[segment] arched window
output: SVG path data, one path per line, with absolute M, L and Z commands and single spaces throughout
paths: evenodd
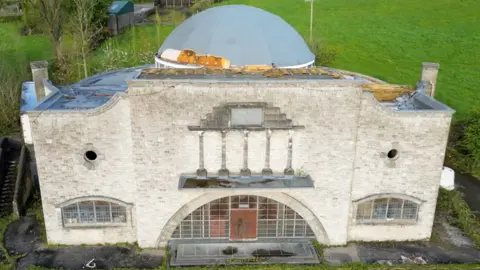
M 125 206 L 114 203 L 113 202 L 96 200 L 88 200 L 84 201 L 76 202 L 62 208 L 62 217 L 64 226 L 71 226 L 106 225 L 125 224 L 127 221 L 127 211 Z
M 289 207 L 275 200 L 263 197 L 242 195 L 243 196 L 234 196 L 217 199 L 198 208 L 186 217 L 178 226 L 170 238 L 183 239 L 201 238 L 230 239 L 254 239 L 277 238 L 314 238 L 315 236 L 312 230 L 305 220 L 297 213 Z M 243 237 L 239 235 L 236 218 L 240 216 L 240 219 L 245 219 L 252 230 L 247 229 Z
M 387 197 L 389 198 L 382 197 L 384 198 L 377 198 L 359 203 L 357 206 L 356 221 L 360 223 L 377 222 L 383 222 L 395 220 L 396 221 L 416 221 L 417 219 L 419 204 L 409 200 L 397 198 Z

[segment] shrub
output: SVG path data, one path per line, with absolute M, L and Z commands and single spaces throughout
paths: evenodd
M 335 47 L 329 45 L 324 41 L 313 40 L 308 42 L 307 43 L 307 44 L 312 52 L 313 53 L 315 54 L 315 59 L 317 67 L 318 66 L 327 66 L 333 64 L 335 60 L 338 53 L 338 49 Z
M 20 21 L 22 20 L 22 16 L 16 15 L 8 15 L 6 16 L 0 16 L 0 23 L 7 23 L 11 22 Z
M 445 163 L 449 166 L 465 172 L 469 172 L 475 175 L 480 174 L 480 107 L 473 108 L 465 120 L 455 121 L 452 125 L 450 132 L 447 151 L 446 154 Z
M 19 131 L 19 115 L 22 84 L 23 80 L 29 75 L 26 68 L 19 67 L 3 61 L 0 61 L 0 132 L 0 136 L 12 135 L 14 133 Z
M 480 248 L 480 221 L 474 216 L 466 202 L 464 200 L 461 193 L 456 190 L 448 191 L 442 188 L 441 188 L 439 192 L 439 196 L 437 202 L 437 209 L 447 213 L 454 217 L 456 225 L 458 225 L 464 233 L 465 232 L 475 243 L 476 247 Z

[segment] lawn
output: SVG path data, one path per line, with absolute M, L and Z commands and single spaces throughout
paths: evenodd
M 414 85 L 419 78 L 421 70 L 421 62 L 437 62 L 441 64 L 436 94 L 436 98 L 457 110 L 456 119 L 463 119 L 472 107 L 480 105 L 480 98 L 477 93 L 480 82 L 480 18 L 478 14 L 480 7 L 480 0 L 438 0 L 434 1 L 420 0 L 358 0 L 353 2 L 349 0 L 322 0 L 314 3 L 314 37 L 326 41 L 329 46 L 336 47 L 339 52 L 333 67 L 364 73 L 393 83 Z M 132 66 L 147 63 L 153 63 L 153 54 L 166 36 L 174 29 L 171 25 L 158 27 L 151 25 L 137 27 L 111 39 L 94 51 L 89 61 L 91 73 L 127 66 Z M 27 61 L 51 58 L 51 45 L 46 37 L 36 36 L 23 37 L 18 35 L 19 23 L 0 24 L 0 34 L 2 38 L 0 45 L 0 55 L 4 58 L 8 57 L 18 64 L 18 58 Z M 309 21 L 309 3 L 302 0 L 229 0 L 221 4 L 244 4 L 259 7 L 282 17 L 304 36 L 308 37 Z
M 480 85 L 480 15 L 480 0 L 437 0 L 433 1 L 423 0 L 319 0 L 314 3 L 314 37 L 323 40 L 340 50 L 333 67 L 364 73 L 393 83 L 404 84 L 415 84 L 420 76 L 422 62 L 439 62 L 441 65 L 435 97 L 455 109 L 459 118 L 464 118 L 471 107 L 480 105 L 480 96 L 478 92 Z M 228 0 L 225 4 L 244 4 L 258 7 L 280 16 L 293 26 L 302 36 L 309 37 L 309 3 L 302 0 Z
M 52 52 L 51 43 L 46 36 L 23 36 L 19 33 L 22 25 L 19 21 L 14 23 L 0 23 L 0 64 L 17 67 L 24 66 L 28 69 L 29 61 L 46 60 L 52 59 Z
M 171 32 L 175 26 L 157 25 L 145 25 L 132 28 L 117 36 L 111 38 L 105 42 L 91 54 L 88 62 L 92 74 L 106 71 L 121 68 L 154 63 L 154 55 L 165 39 Z

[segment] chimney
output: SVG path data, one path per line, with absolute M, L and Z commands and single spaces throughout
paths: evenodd
M 432 97 L 434 96 L 437 80 L 438 71 L 440 66 L 439 63 L 435 63 L 423 62 L 422 64 L 422 68 L 421 81 L 423 81 L 428 84 L 427 89 L 427 94 Z
M 45 89 L 44 80 L 44 79 L 48 79 L 48 62 L 46 61 L 36 61 L 30 63 L 32 74 L 35 89 L 37 102 L 38 103 L 42 101 L 45 98 L 47 90 Z

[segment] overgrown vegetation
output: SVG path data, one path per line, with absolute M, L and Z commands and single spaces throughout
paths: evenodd
M 457 121 L 453 124 L 451 129 L 446 160 L 447 164 L 452 167 L 457 168 L 465 172 L 470 172 L 475 175 L 480 175 L 480 107 L 475 107 L 468 115 L 468 117 L 464 120 Z
M 441 187 L 439 194 L 437 202 L 437 211 L 442 211 L 448 214 L 449 218 L 446 219 L 453 225 L 458 227 L 470 237 L 474 241 L 477 248 L 480 248 L 480 222 L 473 214 L 465 201 L 462 197 L 462 194 L 456 190 L 448 191 L 442 188 Z

